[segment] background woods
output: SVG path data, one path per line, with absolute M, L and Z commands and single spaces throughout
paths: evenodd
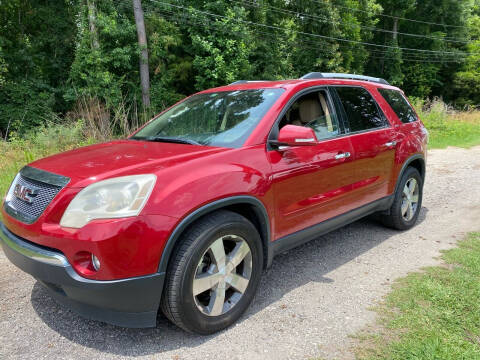
M 106 137 L 116 132 L 126 133 L 153 114 L 197 90 L 229 83 L 239 79 L 270 79 L 295 78 L 311 71 L 351 72 L 383 77 L 405 89 L 408 95 L 420 98 L 439 97 L 459 108 L 480 105 L 480 0 L 359 0 L 142 0 L 0 0 L 0 135 L 21 134 L 50 121 L 61 122 L 65 119 L 82 119 L 95 123 L 96 129 Z

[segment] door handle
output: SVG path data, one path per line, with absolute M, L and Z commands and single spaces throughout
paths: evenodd
M 337 160 L 349 158 L 351 155 L 351 153 L 349 152 L 343 152 L 345 153 L 340 153 L 335 156 L 336 161 Z
M 393 142 L 388 142 L 384 144 L 385 146 L 391 148 L 389 147 L 394 147 L 398 144 L 397 143 L 396 141 L 391 141 Z

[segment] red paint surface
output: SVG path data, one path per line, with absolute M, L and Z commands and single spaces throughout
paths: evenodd
M 405 160 L 416 153 L 426 155 L 426 131 L 421 122 L 402 124 L 376 88 L 397 88 L 361 81 L 321 79 L 317 80 L 298 80 L 244 84 L 206 90 L 205 92 L 280 87 L 286 90 L 260 122 L 242 148 L 237 149 L 127 140 L 116 141 L 77 149 L 36 161 L 29 166 L 70 177 L 71 181 L 55 198 L 36 222 L 31 225 L 23 224 L 1 211 L 7 228 L 14 233 L 35 243 L 61 250 L 73 264 L 77 253 L 87 251 L 95 254 L 102 263 L 100 271 L 84 276 L 94 279 L 109 280 L 145 275 L 156 272 L 167 239 L 181 220 L 196 209 L 215 200 L 237 195 L 252 195 L 264 204 L 270 219 L 272 241 L 393 193 L 398 175 Z M 324 140 L 313 146 L 296 146 L 283 150 L 267 150 L 266 141 L 273 124 L 289 100 L 300 90 L 317 85 L 352 85 L 363 86 L 372 94 L 389 120 L 390 128 Z M 80 229 L 61 228 L 59 222 L 68 204 L 81 189 L 96 181 L 119 176 L 151 173 L 157 176 L 156 185 L 148 202 L 138 217 L 109 220 L 95 220 Z M 336 160 L 334 155 L 350 151 L 350 158 Z M 384 144 L 391 141 L 397 141 L 396 148 L 388 148 Z

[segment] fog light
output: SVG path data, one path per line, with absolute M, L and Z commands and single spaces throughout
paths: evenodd
M 77 253 L 76 253 L 73 259 L 73 266 L 76 271 L 82 276 L 94 276 L 100 268 L 100 260 L 91 253 L 87 251 L 82 251 Z
M 99 271 L 101 265 L 99 260 L 96 256 L 92 254 L 91 257 L 92 264 L 95 270 L 98 271 Z

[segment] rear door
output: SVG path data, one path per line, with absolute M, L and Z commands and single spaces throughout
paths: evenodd
M 381 88 L 377 90 L 387 103 L 392 109 L 398 119 L 396 127 L 398 135 L 397 145 L 403 140 L 402 137 L 405 137 L 405 134 L 417 134 L 417 136 L 422 137 L 422 126 L 416 113 L 402 92 L 398 90 L 390 89 L 383 89 Z
M 371 94 L 366 88 L 359 86 L 338 86 L 334 90 L 338 99 L 337 103 L 344 118 L 349 136 L 354 150 L 354 163 L 355 167 L 353 184 L 355 196 L 353 200 L 356 208 L 389 195 L 389 184 L 392 179 L 395 155 L 396 141 L 396 133 Z

